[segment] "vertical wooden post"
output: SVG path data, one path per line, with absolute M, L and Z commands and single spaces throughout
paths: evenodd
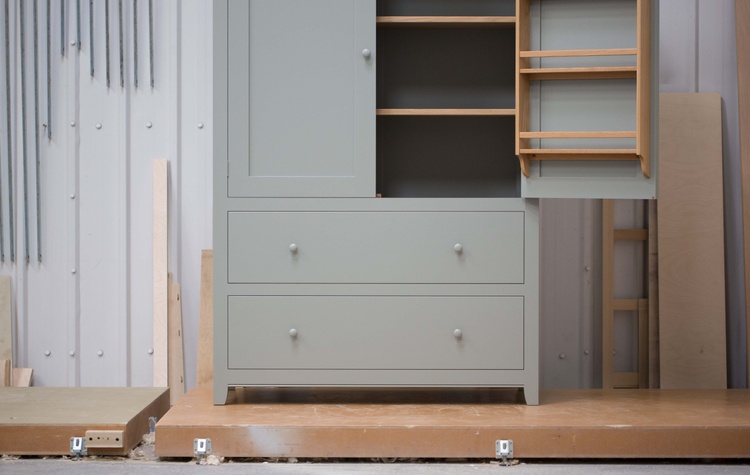
M 167 220 L 168 206 L 167 202 L 168 186 L 168 167 L 166 159 L 156 159 L 153 163 L 153 322 L 154 326 L 153 341 L 153 383 L 155 387 L 168 387 L 168 382 L 168 245 Z
M 614 360 L 613 356 L 614 346 L 614 200 L 603 200 L 602 205 L 603 210 L 602 215 L 602 388 L 607 389 L 612 389 L 614 385 Z
M 212 387 L 213 379 L 213 250 L 203 250 L 201 258 L 200 310 L 199 321 L 197 376 L 196 380 L 198 387 Z
M 747 378 L 750 385 L 750 90 L 750 60 L 745 50 L 750 42 L 750 2 L 746 0 L 737 0 L 735 3 L 738 85 L 739 119 L 739 126 L 742 184 L 744 247 L 746 298 L 746 333 L 747 355 Z

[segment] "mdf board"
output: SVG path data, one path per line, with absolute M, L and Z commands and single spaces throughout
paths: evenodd
M 168 303 L 169 297 L 168 274 L 168 225 L 167 221 L 168 209 L 167 199 L 168 189 L 168 163 L 166 159 L 158 159 L 153 161 L 153 330 L 153 386 L 158 387 L 165 387 L 169 386 L 168 377 Z
M 122 431 L 122 446 L 105 448 L 88 447 L 88 455 L 124 455 L 141 441 L 143 435 L 149 432 L 149 417 L 161 418 L 169 408 L 169 390 L 162 388 L 94 388 L 74 387 L 69 388 L 33 387 L 29 388 L 0 388 L 0 453 L 22 455 L 70 455 L 70 437 L 85 437 L 87 431 L 94 430 Z
M 514 440 L 514 458 L 747 458 L 750 450 L 750 394 L 744 390 L 542 390 L 542 405 L 535 407 L 523 405 L 518 391 L 481 388 L 468 391 L 442 388 L 438 390 L 373 389 L 366 391 L 303 388 L 298 390 L 262 389 L 232 391 L 229 405 L 213 406 L 209 388 L 191 389 L 156 425 L 156 454 L 161 457 L 192 457 L 194 437 L 211 438 L 213 454 L 231 457 L 303 457 L 326 458 L 360 457 L 445 458 L 495 458 L 495 441 L 501 439 Z
M 661 169 L 659 186 L 658 215 L 659 239 L 658 243 L 660 370 L 661 388 L 725 388 L 727 384 L 725 298 L 721 99 L 718 94 L 706 93 L 661 93 L 660 141 Z

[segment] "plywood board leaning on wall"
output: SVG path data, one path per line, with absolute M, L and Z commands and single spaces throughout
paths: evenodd
M 713 93 L 662 93 L 660 97 L 660 166 L 658 212 L 658 228 L 660 383 L 661 388 L 725 388 L 727 383 L 723 191 L 721 97 Z
M 168 211 L 168 163 L 166 159 L 155 159 L 153 163 L 153 319 L 154 330 L 153 337 L 153 386 L 158 387 L 165 387 L 169 386 L 168 377 L 168 296 L 169 292 L 168 283 L 168 225 L 167 221 Z
M 11 316 L 11 279 L 9 275 L 0 276 L 0 360 L 12 360 L 13 354 L 13 344 Z

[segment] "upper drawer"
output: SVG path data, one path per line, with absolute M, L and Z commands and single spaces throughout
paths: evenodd
M 524 214 L 520 212 L 230 212 L 228 218 L 228 282 L 234 283 L 524 283 Z

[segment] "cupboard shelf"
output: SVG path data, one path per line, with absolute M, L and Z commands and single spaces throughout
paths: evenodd
M 483 108 L 465 109 L 430 109 L 382 108 L 375 111 L 378 116 L 515 116 L 515 109 L 487 109 Z
M 379 27 L 390 28 L 493 28 L 514 27 L 516 22 L 516 16 L 378 16 L 375 21 Z
M 636 131 L 574 131 L 572 132 L 520 132 L 520 138 L 525 139 L 546 139 L 569 138 L 637 138 Z

